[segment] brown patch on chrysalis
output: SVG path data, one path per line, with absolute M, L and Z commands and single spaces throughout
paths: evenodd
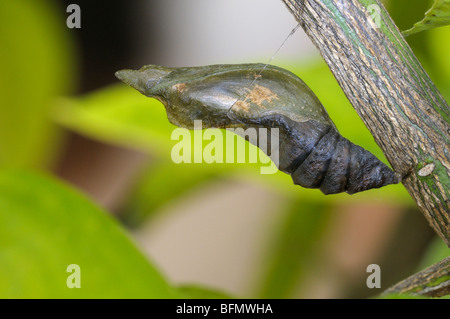
M 250 111 L 249 110 L 249 103 L 242 101 L 237 101 L 233 106 L 232 108 L 235 110 L 242 110 L 246 112 Z
M 186 92 L 187 87 L 185 83 L 179 83 L 174 85 L 173 84 L 172 89 L 173 89 L 179 92 L 180 93 L 184 92 L 185 90 Z
M 270 103 L 274 99 L 278 100 L 279 98 L 276 94 L 272 92 L 269 88 L 257 85 L 255 85 L 255 87 L 250 92 L 247 97 L 247 99 L 249 99 L 260 107 L 265 109 L 265 107 L 261 104 L 265 101 L 269 102 Z

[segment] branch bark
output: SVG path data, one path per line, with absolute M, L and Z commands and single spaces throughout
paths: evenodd
M 438 263 L 433 265 L 422 271 L 416 274 L 411 276 L 390 288 L 385 291 L 382 295 L 399 294 L 405 294 L 418 295 L 432 297 L 440 297 L 450 295 L 450 257 L 447 258 Z
M 381 148 L 395 171 L 403 176 L 402 183 L 414 199 L 431 226 L 440 237 L 450 246 L 449 219 L 450 153 L 448 147 L 450 139 L 450 108 L 421 65 L 384 7 L 378 0 L 282 0 L 319 50 L 351 103 Z

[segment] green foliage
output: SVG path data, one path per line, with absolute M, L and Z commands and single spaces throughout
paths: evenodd
M 0 28 L 2 34 L 0 44 L 0 166 L 40 166 L 48 164 L 56 150 L 59 135 L 56 131 L 56 126 L 47 118 L 51 100 L 55 95 L 66 94 L 69 86 L 73 79 L 69 37 L 66 32 L 65 21 L 58 16 L 50 2 L 42 1 L 0 1 Z
M 425 13 L 425 18 L 419 22 L 418 22 L 410 29 L 403 32 L 405 36 L 407 36 L 423 31 L 438 27 L 445 26 L 450 24 L 450 0 L 434 0 L 434 4 L 433 4 L 432 8 Z
M 446 40 L 450 37 L 450 28 L 434 28 L 424 32 L 415 33 L 414 36 L 408 37 L 406 39 L 421 63 L 436 85 L 443 95 L 446 100 L 450 100 L 450 81 L 448 81 L 450 74 L 450 66 L 448 58 L 450 54 L 450 42 Z M 397 25 L 400 29 L 405 29 L 422 16 L 424 11 L 429 7 L 432 1 L 414 0 L 391 0 L 386 4 L 389 12 Z M 407 6 L 407 11 L 404 10 Z
M 19 171 L 3 171 L 0 174 L 0 235 L 0 298 L 176 298 L 177 294 L 139 252 L 128 238 L 123 229 L 113 219 L 83 196 L 56 180 L 45 175 Z M 66 269 L 69 264 L 78 264 L 81 269 L 81 289 L 69 289 L 66 285 L 67 274 Z

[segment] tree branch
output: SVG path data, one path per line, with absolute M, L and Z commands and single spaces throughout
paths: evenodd
M 419 295 L 431 297 L 440 297 L 450 295 L 450 257 L 447 258 L 436 264 L 435 264 L 416 274 L 411 276 L 397 284 L 386 290 L 382 295 L 399 294 L 404 294 Z
M 450 246 L 449 220 L 450 153 L 448 147 L 450 139 L 450 110 L 446 102 L 427 74 L 424 70 L 385 9 L 378 0 L 282 0 L 287 6 L 321 53 L 351 103 L 380 146 L 395 171 L 403 176 L 402 182 L 419 207 L 436 233 Z

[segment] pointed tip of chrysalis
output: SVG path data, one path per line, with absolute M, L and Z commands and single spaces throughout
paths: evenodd
M 130 86 L 136 89 L 141 92 L 142 87 L 141 86 L 141 75 L 139 71 L 124 69 L 126 70 L 122 70 L 115 72 L 115 76 L 120 80 Z
M 120 70 L 115 72 L 115 75 L 119 80 L 124 81 L 124 80 L 127 76 L 128 70 Z
M 160 80 L 170 73 L 170 69 L 154 65 L 147 65 L 138 70 L 125 69 L 115 72 L 115 76 L 120 80 L 130 86 L 134 88 L 144 95 L 151 96 L 155 93 L 152 89 Z

